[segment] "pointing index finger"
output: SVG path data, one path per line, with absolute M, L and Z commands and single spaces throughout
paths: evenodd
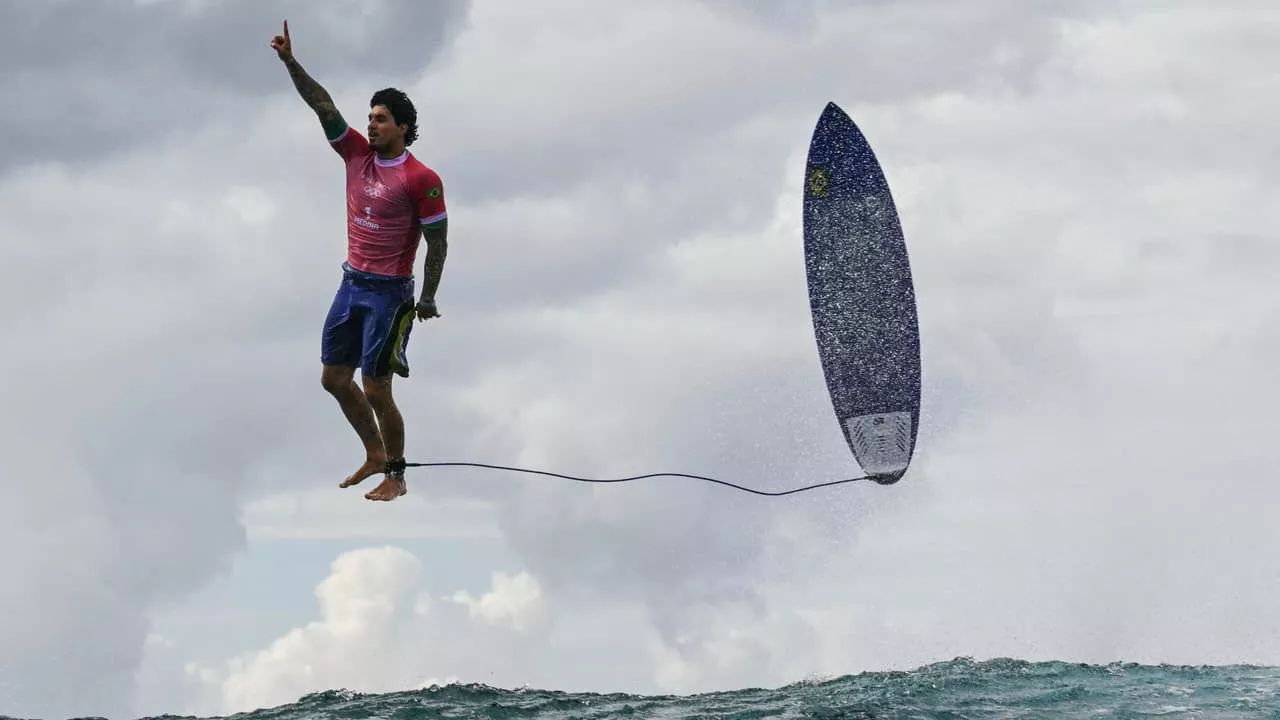
M 285 39 L 289 41 L 289 32 L 287 18 L 283 22 L 283 34 Z

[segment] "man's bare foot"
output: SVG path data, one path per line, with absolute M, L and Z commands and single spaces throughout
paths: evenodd
M 407 487 L 403 476 L 398 474 L 389 474 L 379 486 L 365 495 L 366 499 L 377 501 L 391 501 L 407 493 Z
M 381 456 L 370 455 L 361 467 L 343 481 L 340 485 L 341 488 L 346 488 L 357 484 L 361 482 L 365 479 L 384 471 L 386 466 L 386 459 L 385 455 Z

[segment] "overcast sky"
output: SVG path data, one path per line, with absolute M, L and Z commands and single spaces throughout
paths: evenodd
M 1277 452 L 1280 228 L 1280 10 L 1273 3 L 972 1 L 742 3 L 725 0 L 413 2 L 138 2 L 11 0 L 0 3 L 0 241 L 5 261 L 0 442 L 7 472 L 0 497 L 0 715 L 49 717 L 232 712 L 283 703 L 320 689 L 397 690 L 450 679 L 574 690 L 688 692 L 917 665 L 958 656 L 1183 663 L 1280 662 Z M 409 381 L 396 383 L 412 460 L 469 460 L 604 477 L 679 470 L 773 490 L 857 474 L 831 413 L 810 331 L 800 235 L 801 168 L 814 122 L 828 100 L 841 104 L 870 137 L 902 213 L 921 307 L 925 409 L 915 466 L 895 487 L 854 484 L 770 500 L 679 478 L 600 486 L 470 469 L 410 470 L 408 497 L 377 505 L 335 485 L 361 461 L 360 444 L 319 382 L 319 332 L 345 250 L 342 166 L 268 44 L 286 16 L 299 59 L 360 128 L 371 92 L 390 85 L 406 89 L 419 107 L 421 139 L 410 149 L 444 178 L 452 225 L 438 318 L 414 330 Z

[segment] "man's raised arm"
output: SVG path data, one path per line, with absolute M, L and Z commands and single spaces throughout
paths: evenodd
M 287 20 L 283 23 L 283 35 L 277 35 L 272 39 L 271 46 L 285 65 L 299 94 L 318 116 L 328 139 L 334 140 L 346 129 L 347 124 L 327 91 L 304 70 L 293 55 Z

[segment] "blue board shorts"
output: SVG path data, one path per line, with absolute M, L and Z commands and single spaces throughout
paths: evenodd
M 322 364 L 359 368 L 365 377 L 382 377 L 392 372 L 407 378 L 409 372 L 406 350 L 415 315 L 414 282 L 412 277 L 395 277 L 357 271 L 344 262 L 342 279 L 324 322 L 321 347 Z

